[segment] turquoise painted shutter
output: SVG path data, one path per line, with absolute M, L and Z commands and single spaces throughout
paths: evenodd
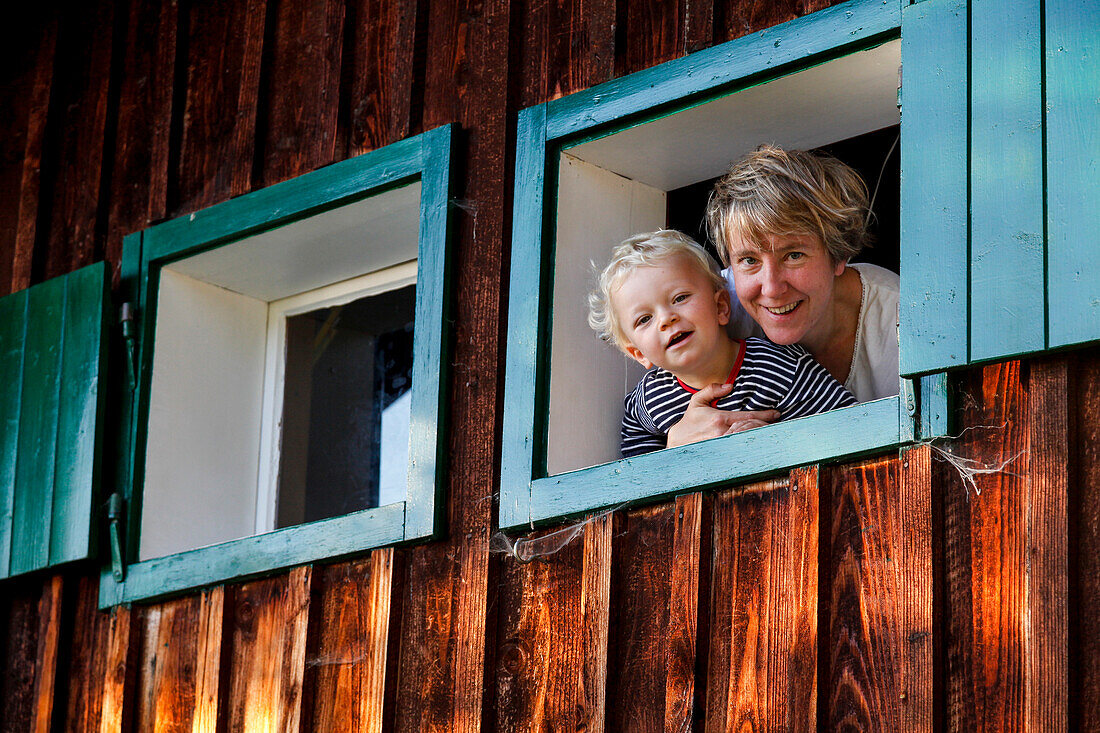
M 969 363 L 968 341 L 967 154 L 967 8 L 965 0 L 929 0 L 902 8 L 901 209 L 901 286 L 900 311 L 901 373 L 906 375 L 929 372 Z
M 93 509 L 98 472 L 104 389 L 106 268 L 102 262 L 0 299 L 0 471 L 0 577 L 11 576 L 90 556 L 94 534 Z
M 1049 345 L 1053 348 L 1100 339 L 1100 161 L 1100 4 L 1075 0 L 1045 0 L 1045 20 L 1046 157 L 1048 262 L 1047 276 Z
M 971 0 L 971 151 L 970 344 L 972 361 L 997 359 L 1038 351 L 1046 348 L 1043 198 L 1042 66 L 1040 0 Z

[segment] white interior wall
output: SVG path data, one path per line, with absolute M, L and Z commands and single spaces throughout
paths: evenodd
M 645 370 L 616 349 L 601 342 L 587 324 L 587 294 L 595 285 L 592 260 L 602 269 L 614 246 L 632 234 L 660 229 L 666 222 L 666 192 L 637 182 L 563 154 L 560 162 L 552 326 L 549 423 L 547 463 L 550 475 L 618 459 L 623 397 Z
M 161 269 L 156 339 L 151 390 L 139 559 L 147 559 L 254 534 L 255 528 L 257 474 L 268 303 L 220 288 L 167 269 Z

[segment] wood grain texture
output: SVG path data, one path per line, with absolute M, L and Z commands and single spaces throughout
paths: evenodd
M 446 489 L 448 539 L 407 551 L 399 683 L 395 730 L 473 731 L 482 729 L 487 681 L 486 647 L 495 644 L 485 626 L 495 587 L 490 581 L 489 536 L 497 474 L 496 426 L 500 423 L 499 378 L 502 363 L 503 253 L 507 118 L 507 94 L 509 7 L 503 0 L 431 4 L 428 10 L 426 44 L 433 59 L 449 59 L 449 63 L 429 63 L 425 67 L 423 129 L 456 121 L 466 133 L 456 147 L 466 164 L 458 176 L 455 194 L 462 204 L 455 226 L 453 350 L 447 396 L 449 433 Z
M 187 64 L 186 85 L 178 171 L 169 171 L 176 183 L 174 200 L 169 201 L 170 214 L 183 214 L 251 190 L 260 76 L 267 0 L 235 0 L 231 2 L 197 0 L 189 5 L 189 26 L 180 33 L 186 33 Z
M 32 697 L 36 676 L 35 660 L 38 644 L 37 608 L 41 592 L 41 582 L 36 578 L 31 581 L 21 578 L 5 582 L 5 593 L 0 605 L 2 612 L 2 635 L 0 639 L 0 651 L 5 662 L 0 672 L 0 722 L 7 730 L 30 730 L 33 708 Z
M 607 730 L 664 731 L 666 715 L 667 670 L 670 642 L 671 575 L 677 512 L 671 503 L 620 512 L 615 515 L 613 544 L 608 664 Z
M 309 643 L 307 650 L 302 730 L 340 730 L 379 733 L 383 730 L 383 714 L 392 585 L 393 549 L 379 549 L 364 559 L 316 569 L 312 592 Z
M 616 58 L 616 76 L 622 76 L 684 55 L 685 25 L 686 18 L 682 10 L 684 0 L 673 2 L 654 2 L 650 0 L 622 0 L 618 4 Z
M 178 0 L 154 3 L 143 0 L 131 0 L 127 9 L 119 88 L 105 251 L 105 257 L 112 267 L 116 279 L 122 255 L 122 242 L 125 235 L 142 229 L 165 216 L 167 209 L 170 139 L 174 109 L 175 71 L 179 17 Z
M 131 623 L 130 644 L 137 647 L 138 653 L 133 710 L 135 730 L 191 731 L 195 723 L 197 680 L 196 660 L 200 642 L 196 630 L 202 630 L 200 612 L 201 600 L 197 597 L 188 597 L 138 609 Z
M 71 611 L 62 607 L 63 576 L 55 574 L 44 580 L 37 610 L 38 638 L 34 665 L 35 673 L 32 696 L 32 716 L 28 730 L 34 733 L 49 733 L 53 722 L 59 646 L 61 641 L 62 625 L 62 613 Z
M 312 0 L 308 2 L 276 2 L 271 10 L 273 29 L 271 45 L 265 51 L 265 67 L 260 92 L 262 128 L 257 132 L 263 148 L 258 151 L 260 174 L 256 186 L 268 186 L 334 161 L 339 103 L 344 15 L 343 0 Z
M 1030 363 L 1028 427 L 1030 442 L 1027 482 L 1027 541 L 1026 572 L 1027 585 L 1025 647 L 1027 683 L 1026 687 L 1024 720 L 1029 731 L 1067 731 L 1068 689 L 1067 653 L 1069 610 L 1067 605 L 1069 449 L 1068 414 L 1069 384 L 1067 363 L 1064 358 L 1034 360 Z
M 696 709 L 697 632 L 698 628 L 704 499 L 700 492 L 676 498 L 673 506 L 675 517 L 669 586 L 670 596 L 665 661 L 664 732 L 677 733 L 692 730 Z
M 64 14 L 60 29 L 46 145 L 50 147 L 46 163 L 39 221 L 48 229 L 38 234 L 46 243 L 44 278 L 57 277 L 102 258 L 102 246 L 97 233 L 108 108 L 115 13 L 112 3 L 88 3 Z
M 221 708 L 221 699 L 225 692 L 221 670 L 224 663 L 225 590 L 222 585 L 202 591 L 199 597 L 195 669 L 194 712 L 191 729 L 195 732 L 216 730 Z
M 230 606 L 227 616 L 232 628 L 226 629 L 229 666 L 221 672 L 228 675 L 228 691 L 225 703 L 228 729 L 235 731 L 293 731 L 298 729 L 300 719 L 310 597 L 311 569 L 306 566 L 292 570 L 288 575 L 253 582 L 232 588 L 226 601 Z
M 1094 347 L 1070 357 L 1070 388 L 1074 395 L 1069 405 L 1071 432 L 1071 488 L 1069 495 L 1068 611 L 1071 621 L 1068 628 L 1069 670 L 1069 701 L 1068 722 L 1071 730 L 1100 730 L 1100 351 Z
M 108 617 L 107 646 L 100 712 L 99 733 L 114 733 L 131 730 L 129 724 L 131 717 L 128 713 L 133 703 L 133 682 L 136 676 L 137 646 L 130 644 L 131 608 L 124 606 L 119 606 L 103 614 Z
M 714 499 L 709 656 L 707 672 L 706 730 L 815 730 L 817 726 L 819 493 L 817 468 L 792 470 L 789 480 L 763 482 L 718 494 Z
M 945 618 L 947 673 L 945 685 L 946 725 L 953 730 L 1024 730 L 1027 662 L 1025 654 L 1026 584 L 1026 523 L 1028 459 L 1028 402 L 1019 362 L 1006 362 L 966 373 L 960 381 L 961 436 L 943 447 L 961 457 L 975 461 L 980 468 L 1001 469 L 974 475 L 977 493 L 963 481 L 959 472 L 949 469 L 939 473 L 944 505 Z
M 3 36 L 4 51 L 0 65 L 0 88 L 6 90 L 4 104 L 0 106 L 0 128 L 6 132 L 0 139 L 0 296 L 17 289 L 12 282 L 20 231 L 21 192 L 26 174 L 37 176 L 37 170 L 27 171 L 28 142 L 34 142 L 35 157 L 40 155 L 52 65 L 53 50 L 56 33 L 56 12 L 52 7 L 23 10 L 31 17 L 23 18 L 24 25 Z M 37 205 L 37 177 L 30 181 L 35 188 L 33 204 Z M 28 270 L 24 276 L 29 278 L 29 249 L 24 256 Z M 31 222 L 29 243 L 33 246 L 34 223 Z M 36 33 L 23 32 L 26 27 L 36 27 Z M 45 94 L 34 92 L 44 86 Z M 32 219 L 36 209 L 30 209 Z
M 602 730 L 604 704 L 601 672 L 606 662 L 607 598 L 611 566 L 610 517 L 603 517 L 578 527 L 567 526 L 527 536 L 527 547 L 538 553 L 533 561 L 524 564 L 510 556 L 504 556 L 499 599 L 502 611 L 498 621 L 495 679 L 495 729 L 517 731 L 570 730 Z
M 614 70 L 616 9 L 613 0 L 529 0 L 512 4 L 513 21 L 520 38 L 514 46 L 510 79 L 519 108 L 525 108 L 578 91 L 610 79 Z
M 37 46 L 29 56 L 32 61 L 26 92 L 27 116 L 23 149 L 19 155 L 18 187 L 11 194 L 15 203 L 14 230 L 10 241 L 11 248 L 9 278 L 0 282 L 0 292 L 12 292 L 29 287 L 32 281 L 32 267 L 38 230 L 38 216 L 40 204 L 42 162 L 46 144 L 46 137 L 60 14 L 46 13 L 42 19 Z
M 112 624 L 112 615 L 96 613 L 98 605 L 98 579 L 92 576 L 73 578 L 70 587 L 75 584 L 75 602 L 70 614 L 73 626 L 71 643 L 67 651 L 67 664 L 60 683 L 66 688 L 67 703 L 64 718 L 66 730 L 94 731 L 103 729 L 103 710 L 110 669 L 110 631 Z
M 829 584 L 829 625 L 826 646 L 829 656 L 828 687 L 825 691 L 829 730 L 932 730 L 932 584 L 930 470 L 927 450 L 907 453 L 900 461 L 896 455 L 827 471 L 822 482 L 830 497 Z
M 414 56 L 418 16 L 423 3 L 414 1 L 394 3 L 383 0 L 356 0 L 347 4 L 344 38 L 343 67 L 344 80 L 342 86 L 344 97 L 338 129 L 344 153 L 349 157 L 378 148 L 408 136 L 411 130 Z

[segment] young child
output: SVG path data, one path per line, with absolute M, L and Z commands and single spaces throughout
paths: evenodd
M 713 383 L 734 384 L 731 393 L 715 402 L 716 408 L 728 410 L 779 410 L 782 421 L 856 404 L 856 400 L 819 365 L 802 346 L 779 346 L 760 338 L 732 339 L 726 331 L 731 305 L 728 291 L 713 259 L 689 237 L 669 229 L 630 237 L 614 250 L 610 262 L 599 276 L 599 288 L 589 295 L 589 325 L 602 337 L 649 370 L 626 398 L 621 437 L 621 454 L 627 458 L 666 447 L 668 429 L 683 417 L 693 393 Z

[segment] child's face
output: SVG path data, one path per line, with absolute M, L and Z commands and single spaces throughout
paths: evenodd
M 671 258 L 656 265 L 636 268 L 628 273 L 618 288 L 611 293 L 611 303 L 621 328 L 626 353 L 647 368 L 659 366 L 675 374 L 682 379 L 690 375 L 709 373 L 714 367 L 711 362 L 725 358 L 719 347 L 728 337 L 722 327 L 729 321 L 730 309 L 729 296 L 725 289 L 716 290 L 708 277 L 685 256 Z

